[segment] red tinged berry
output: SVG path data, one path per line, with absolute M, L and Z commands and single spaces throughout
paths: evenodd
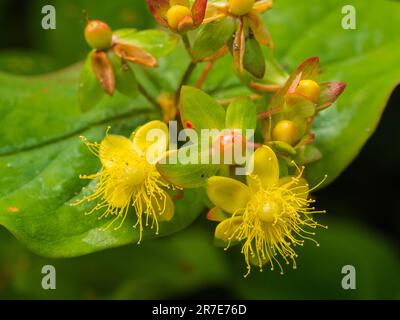
M 112 31 L 110 27 L 105 23 L 99 20 L 91 20 L 87 25 L 85 29 L 85 38 L 87 42 L 93 49 L 100 50 L 105 50 L 109 49 L 112 45 Z

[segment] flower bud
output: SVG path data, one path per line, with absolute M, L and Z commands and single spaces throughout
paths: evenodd
M 281 120 L 283 121 L 278 122 L 272 131 L 272 139 L 275 141 L 281 141 L 286 143 L 290 145 L 293 145 L 300 140 L 300 128 L 295 122 L 287 120 Z
M 85 38 L 88 44 L 94 49 L 101 50 L 105 50 L 110 48 L 112 44 L 112 31 L 109 26 L 105 23 L 101 21 L 97 20 L 93 20 L 88 23 L 85 29 Z
M 295 91 L 295 93 L 299 94 L 312 101 L 316 103 L 318 100 L 320 96 L 320 88 L 317 82 L 316 82 L 312 80 L 301 80 L 298 86 Z
M 222 134 L 218 138 L 219 148 L 221 156 L 224 156 L 226 152 L 228 156 L 235 154 L 236 150 L 240 151 L 242 156 L 246 151 L 246 139 L 240 133 L 233 131 Z
M 249 13 L 253 7 L 255 3 L 255 0 L 229 0 L 229 8 L 231 13 L 238 16 L 241 16 L 245 15 Z
M 192 13 L 190 9 L 186 6 L 180 5 L 174 5 L 168 10 L 167 14 L 167 18 L 168 24 L 172 29 L 176 30 L 178 29 L 181 22 L 185 17 L 189 17 L 192 18 Z

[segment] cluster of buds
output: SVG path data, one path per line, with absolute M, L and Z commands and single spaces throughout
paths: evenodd
M 264 132 L 265 143 L 275 147 L 281 151 L 285 151 L 292 150 L 294 154 L 296 149 L 308 144 L 314 140 L 314 136 L 311 131 L 313 122 L 319 112 L 331 106 L 343 92 L 346 86 L 344 82 L 319 82 L 318 80 L 320 73 L 320 63 L 318 57 L 313 57 L 303 62 L 293 73 L 282 87 L 275 95 L 272 99 L 266 111 L 258 115 L 259 119 L 267 119 L 264 124 Z
M 261 46 L 273 47 L 272 39 L 268 31 L 265 27 L 259 15 L 272 8 L 272 0 L 230 0 L 226 2 L 209 2 L 205 0 L 196 0 L 191 8 L 188 0 L 147 0 L 150 9 L 158 22 L 175 32 L 182 33 L 195 29 L 202 25 L 205 31 L 201 30 L 194 41 L 193 55 L 196 60 L 208 61 L 210 57 L 214 59 L 222 56 L 223 48 L 229 47 L 233 56 L 234 64 L 239 75 L 247 72 L 259 79 L 263 78 L 265 71 L 265 59 L 262 52 Z M 235 33 L 233 23 L 237 24 Z M 207 27 L 208 23 L 212 25 Z

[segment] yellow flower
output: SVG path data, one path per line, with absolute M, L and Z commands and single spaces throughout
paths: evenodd
M 166 192 L 164 188 L 172 188 L 170 184 L 164 181 L 155 166 L 156 161 L 167 150 L 168 142 L 168 129 L 165 123 L 158 121 L 151 121 L 133 133 L 131 139 L 121 136 L 107 134 L 101 143 L 92 143 L 81 137 L 92 153 L 99 157 L 102 167 L 98 173 L 90 175 L 82 175 L 81 179 L 97 179 L 97 183 L 92 194 L 87 196 L 75 203 L 77 205 L 87 201 L 99 200 L 98 204 L 87 214 L 100 210 L 104 211 L 99 219 L 110 216 L 116 216 L 106 228 L 111 227 L 117 220 L 121 221 L 115 229 L 119 229 L 123 224 L 131 207 L 135 209 L 137 221 L 134 227 L 139 226 L 139 244 L 142 238 L 143 225 L 147 226 L 151 222 L 151 228 L 155 227 L 158 234 L 158 221 L 170 221 L 174 214 L 174 205 L 170 197 Z M 157 129 L 160 134 L 155 142 L 151 143 L 146 138 L 151 129 Z M 149 151 L 153 151 L 153 157 L 154 161 L 150 161 Z
M 246 276 L 251 272 L 251 265 L 259 266 L 261 272 L 264 265 L 269 263 L 272 271 L 276 263 L 283 274 L 283 270 L 278 255 L 287 264 L 291 263 L 295 269 L 297 255 L 294 249 L 296 245 L 302 246 L 306 239 L 317 242 L 310 237 L 314 235 L 313 229 L 320 226 L 313 218 L 312 214 L 321 212 L 309 206 L 315 201 L 309 198 L 309 188 L 305 179 L 301 177 L 303 169 L 299 169 L 298 175 L 279 178 L 279 167 L 277 158 L 274 152 L 268 146 L 262 146 L 256 150 L 253 156 L 254 169 L 247 177 L 247 185 L 234 179 L 223 177 L 213 177 L 208 180 L 207 187 L 207 195 L 213 203 L 231 216 L 218 224 L 214 237 L 227 243 L 226 250 L 232 244 L 242 242 L 242 250 L 248 270 Z

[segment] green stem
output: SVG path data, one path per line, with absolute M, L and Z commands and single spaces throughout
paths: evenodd
M 185 34 L 181 34 L 181 37 L 184 44 L 185 48 L 192 60 L 194 60 L 193 58 L 191 45 L 190 42 L 190 41 L 186 33 Z
M 191 46 L 190 41 L 186 33 L 185 34 L 181 34 L 181 37 L 184 44 L 186 50 L 191 59 L 191 61 L 182 77 L 177 90 L 175 97 L 176 97 L 176 102 L 178 103 L 179 102 L 181 89 L 185 84 L 187 84 L 191 76 L 197 65 L 197 62 L 194 61 L 192 53 L 192 49 Z
M 182 87 L 187 84 L 191 76 L 197 65 L 195 62 L 191 62 L 188 66 L 181 80 L 176 93 L 176 102 L 178 102 L 180 98 L 180 94 L 181 90 Z
M 160 105 L 159 104 L 156 99 L 152 97 L 148 91 L 139 83 L 137 84 L 139 92 L 151 103 L 156 107 L 159 109 L 161 109 Z

